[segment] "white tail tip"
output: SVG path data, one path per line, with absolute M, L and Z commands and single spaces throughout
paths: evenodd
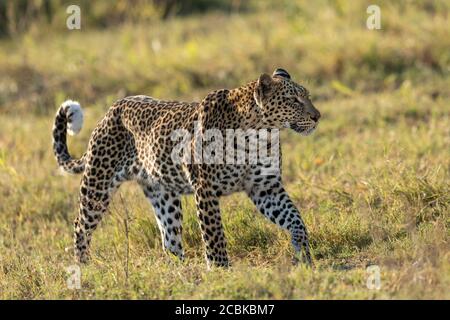
M 82 128 L 83 124 L 83 112 L 81 107 L 79 103 L 75 101 L 70 100 L 66 100 L 62 105 L 63 108 L 68 108 L 66 109 L 67 125 L 67 130 L 68 134 L 73 136 L 74 135 L 78 134 Z

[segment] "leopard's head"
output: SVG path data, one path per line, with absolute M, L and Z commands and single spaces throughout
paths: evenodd
M 254 92 L 254 98 L 261 111 L 265 124 L 279 128 L 290 128 L 303 135 L 309 135 L 316 129 L 321 115 L 319 111 L 315 108 L 310 99 L 310 95 L 306 88 L 291 80 L 289 73 L 283 69 L 276 69 L 272 75 L 262 74 L 257 81 Z

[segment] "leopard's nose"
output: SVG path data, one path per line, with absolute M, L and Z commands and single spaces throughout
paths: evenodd
M 317 111 L 312 114 L 310 116 L 311 119 L 316 122 L 320 119 L 321 115 L 319 111 Z

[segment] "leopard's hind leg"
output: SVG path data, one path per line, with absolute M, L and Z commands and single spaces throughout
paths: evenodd
M 86 263 L 89 259 L 89 250 L 92 234 L 107 211 L 108 207 L 115 192 L 124 181 L 133 179 L 132 168 L 135 158 L 135 149 L 132 140 L 129 135 L 120 128 L 114 127 L 104 130 L 100 127 L 97 131 L 94 131 L 92 140 L 89 147 L 85 171 L 84 171 L 79 194 L 79 212 L 74 223 L 74 242 L 75 258 L 77 262 Z
M 107 211 L 113 195 L 122 183 L 126 180 L 124 175 L 117 173 L 113 176 L 108 176 L 105 169 L 100 168 L 92 169 L 88 168 L 83 176 L 79 196 L 79 212 L 74 223 L 74 242 L 75 258 L 77 262 L 84 263 L 88 262 L 90 256 L 89 251 L 92 234 Z
M 173 191 L 166 190 L 162 185 L 152 185 L 141 183 L 141 186 L 145 195 L 152 205 L 154 209 L 158 226 L 160 230 L 163 247 L 165 251 L 175 255 L 182 260 L 184 260 L 184 251 L 182 245 L 182 216 L 181 199 L 180 195 Z

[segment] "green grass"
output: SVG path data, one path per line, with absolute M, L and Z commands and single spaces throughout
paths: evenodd
M 450 36 L 448 26 L 449 6 L 444 2 L 411 2 L 409 7 L 381 2 L 383 30 L 370 31 L 365 28 L 366 5 L 335 1 L 321 1 L 316 4 L 298 4 L 286 9 L 274 4 L 271 15 L 263 8 L 239 15 L 211 14 L 172 19 L 147 25 L 125 25 L 112 29 L 51 33 L 33 30 L 19 38 L 0 42 L 0 271 L 0 299 L 39 299 L 142 298 L 149 299 L 225 298 L 236 299 L 359 299 L 450 298 L 449 212 L 450 208 L 450 113 L 449 92 Z M 283 176 L 289 193 L 300 210 L 309 229 L 316 268 L 293 267 L 290 263 L 292 253 L 289 236 L 261 216 L 242 193 L 223 198 L 221 203 L 232 269 L 206 271 L 200 234 L 192 197 L 184 197 L 184 239 L 187 261 L 182 263 L 164 254 L 152 210 L 139 189 L 132 183 L 122 186 L 108 214 L 93 237 L 93 263 L 82 267 L 82 290 L 68 290 L 66 268 L 73 264 L 70 248 L 72 244 L 72 222 L 76 214 L 79 177 L 60 175 L 51 151 L 51 127 L 56 106 L 67 98 L 76 98 L 85 106 L 86 122 L 81 134 L 68 142 L 71 152 L 79 156 L 85 150 L 91 131 L 112 101 L 127 94 L 147 94 L 162 98 L 199 100 L 213 89 L 237 86 L 282 66 L 310 90 L 324 120 L 312 137 L 301 137 L 292 132 L 283 132 Z M 366 267 L 373 264 L 381 267 L 381 290 L 368 290 Z

